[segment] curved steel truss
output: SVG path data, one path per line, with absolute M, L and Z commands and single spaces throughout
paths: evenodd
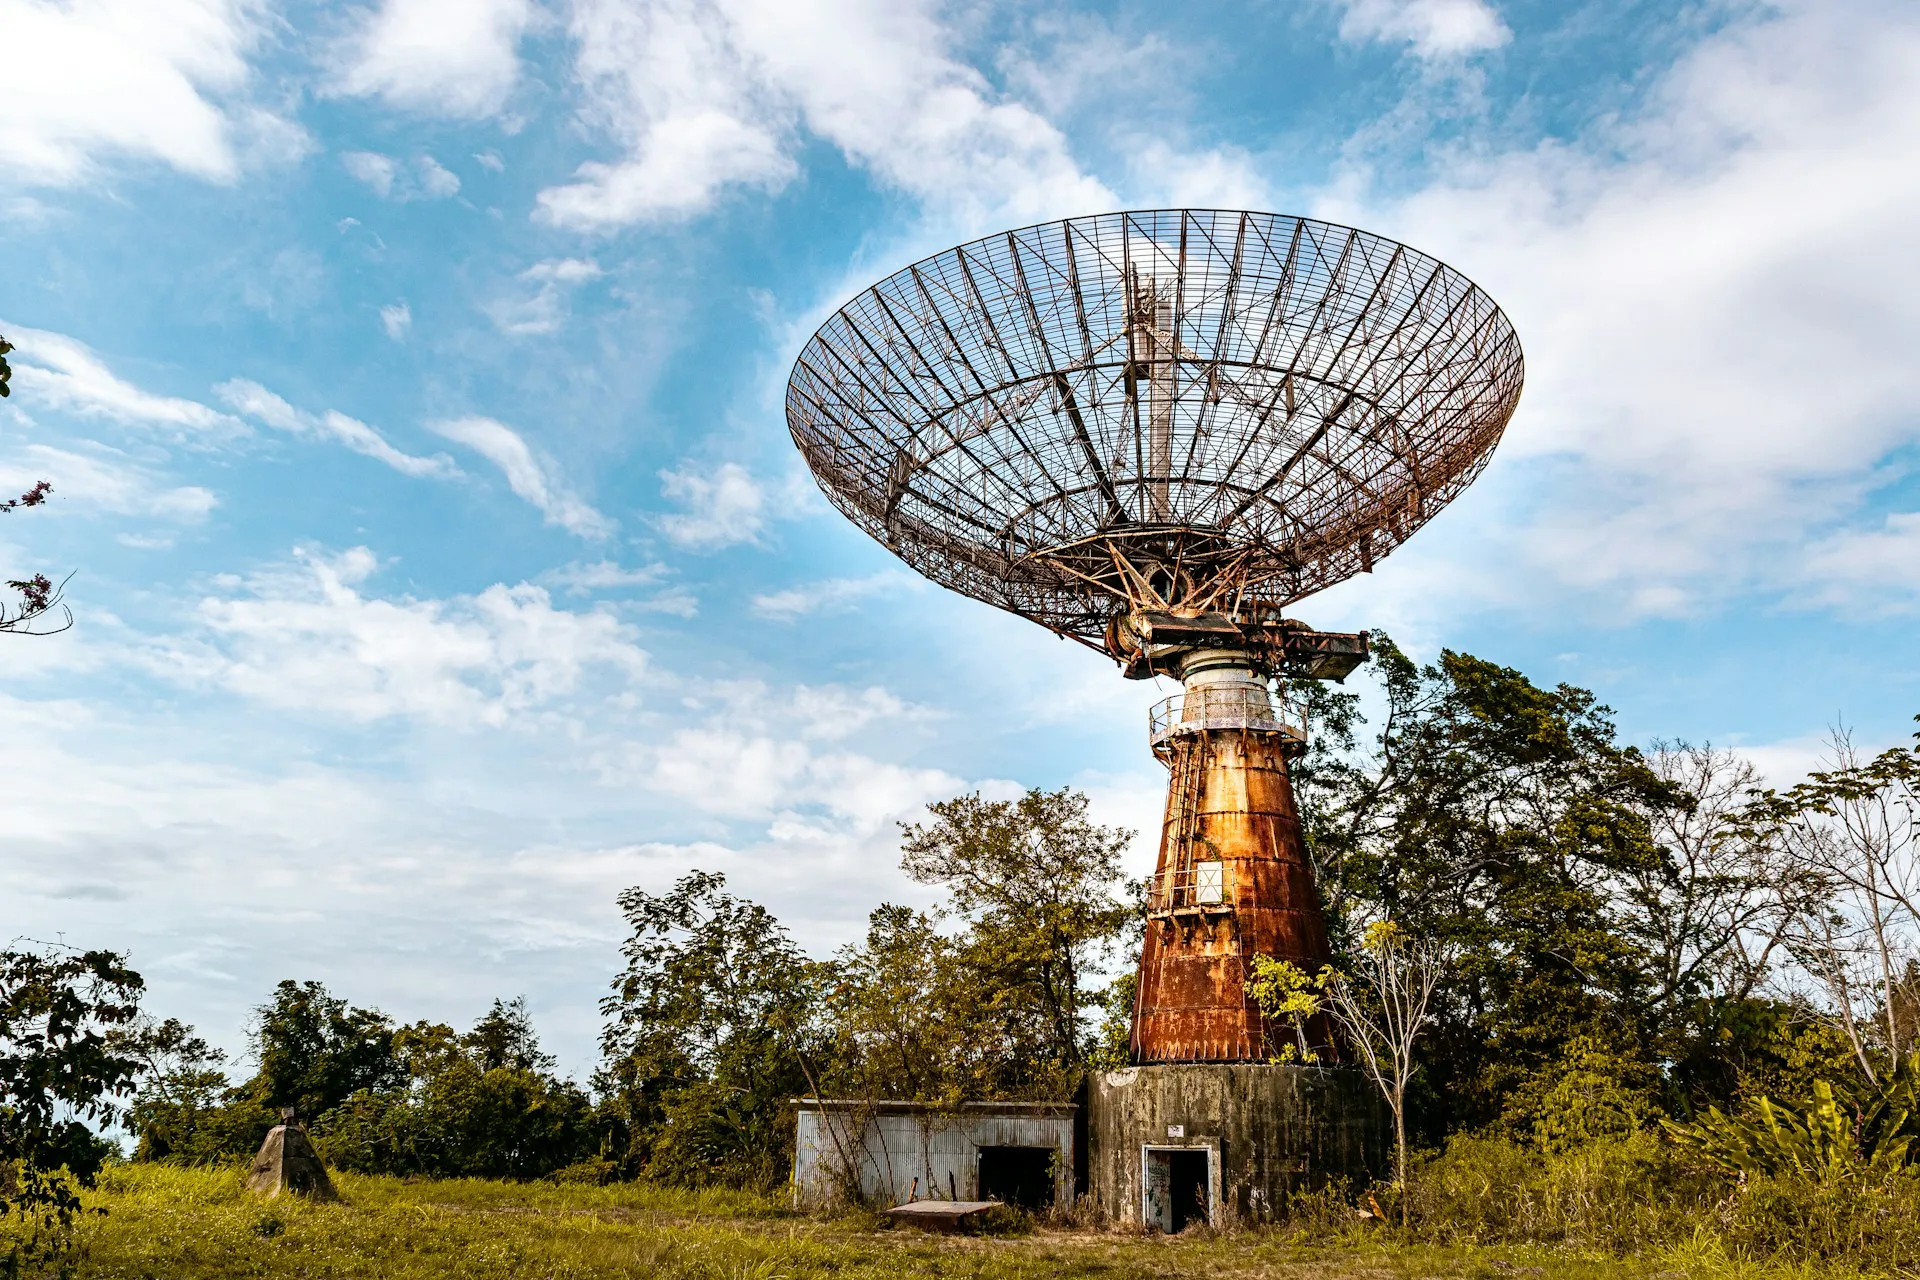
M 788 385 L 789 429 L 830 501 L 930 579 L 1098 646 L 1110 620 L 1133 609 L 1239 614 L 1277 608 L 1370 567 L 1434 515 L 1478 475 L 1518 403 L 1524 367 L 1516 332 L 1490 298 L 1456 271 L 1417 251 L 1362 231 L 1301 218 L 1237 211 L 1169 210 L 1071 218 L 973 241 L 904 269 L 837 311 L 804 346 Z

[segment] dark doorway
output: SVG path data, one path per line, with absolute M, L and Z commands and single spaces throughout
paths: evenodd
M 1144 1191 L 1142 1208 L 1144 1225 L 1168 1233 L 1178 1233 L 1195 1222 L 1206 1223 L 1211 1221 L 1209 1150 L 1205 1148 L 1148 1147 L 1143 1150 Z
M 1193 1223 L 1207 1223 L 1210 1218 L 1208 1210 L 1208 1152 L 1202 1149 L 1168 1151 L 1171 1231 L 1177 1234 Z
M 996 1199 L 1008 1204 L 1035 1211 L 1049 1207 L 1054 1200 L 1053 1148 L 1043 1147 L 991 1146 L 979 1148 L 978 1189 L 981 1199 Z

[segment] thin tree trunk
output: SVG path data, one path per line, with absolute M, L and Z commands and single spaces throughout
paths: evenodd
M 1404 1086 L 1395 1090 L 1394 1110 L 1396 1129 L 1396 1180 L 1399 1191 L 1401 1224 L 1404 1230 L 1409 1224 L 1409 1211 L 1407 1185 L 1407 1143 L 1404 1119 Z

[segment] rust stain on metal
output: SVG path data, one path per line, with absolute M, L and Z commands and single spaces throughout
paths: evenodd
M 1141 958 L 1131 1045 L 1136 1062 L 1255 1061 L 1268 1056 L 1262 1017 L 1246 988 L 1248 963 L 1254 954 L 1274 955 L 1314 972 L 1330 958 L 1326 928 L 1305 851 L 1287 764 L 1294 742 L 1277 732 L 1210 729 L 1176 738 L 1165 755 L 1171 774 L 1150 919 Z

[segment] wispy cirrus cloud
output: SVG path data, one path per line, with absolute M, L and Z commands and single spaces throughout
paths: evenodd
M 518 274 L 517 280 L 535 286 L 533 293 L 499 299 L 485 309 L 501 332 L 515 335 L 547 334 L 557 331 L 567 316 L 571 290 L 598 279 L 604 274 L 597 262 L 590 259 L 570 257 L 540 261 Z
M 923 581 L 903 571 L 887 570 L 864 577 L 825 579 L 754 596 L 751 603 L 755 613 L 779 621 L 793 621 L 804 616 L 840 613 L 867 599 L 917 589 Z
M 658 517 L 659 528 L 675 543 L 695 551 L 712 551 L 757 540 L 766 524 L 771 503 L 766 488 L 738 463 L 724 462 L 704 471 L 691 463 L 660 473 L 664 497 L 682 504 L 683 510 Z
M 565 485 L 554 463 L 537 455 L 521 435 L 499 421 L 478 415 L 429 423 L 429 428 L 444 437 L 474 450 L 496 465 L 514 493 L 543 513 L 546 522 L 583 538 L 602 539 L 612 535 L 617 524 L 582 500 Z
M 454 478 L 463 473 L 445 453 L 422 457 L 401 451 L 370 425 L 333 410 L 317 415 L 302 411 L 260 384 L 246 379 L 233 379 L 216 386 L 216 394 L 235 411 L 280 431 L 312 438 L 329 439 L 407 475 L 419 478 Z
M 352 177 L 366 186 L 382 199 L 402 202 L 445 199 L 457 194 L 461 186 L 459 178 L 430 155 L 422 153 L 409 162 L 382 153 L 363 151 L 347 151 L 340 156 L 343 166 Z
M 180 439 L 216 439 L 245 433 L 247 428 L 235 418 L 196 400 L 151 392 L 113 373 L 104 359 L 85 344 L 62 334 L 11 325 L 4 329 L 17 350 L 9 357 L 14 366 L 13 385 L 27 400 L 85 416 L 107 419 L 124 424 L 173 429 Z

